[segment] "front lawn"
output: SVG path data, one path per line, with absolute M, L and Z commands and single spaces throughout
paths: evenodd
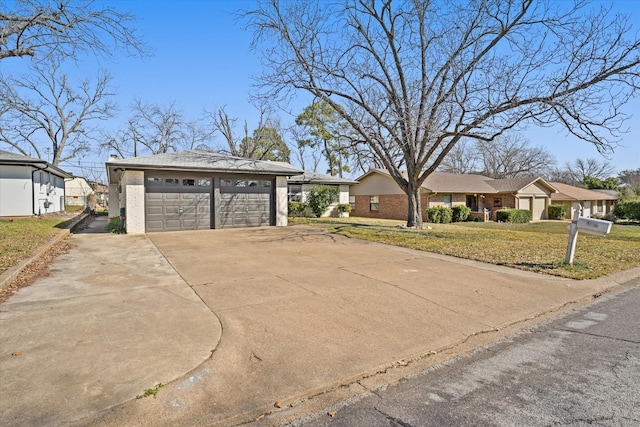
M 39 247 L 61 232 L 69 224 L 70 220 L 63 218 L 47 218 L 28 217 L 30 218 L 8 219 L 4 219 L 0 220 L 0 275 L 6 271 L 21 260 L 27 258 Z
M 432 229 L 417 230 L 400 228 L 405 222 L 352 217 L 348 218 L 290 218 L 291 222 L 325 227 L 331 232 L 346 236 L 441 254 L 448 255 L 575 279 L 585 279 L 594 278 L 640 265 L 640 225 L 613 225 L 611 233 L 604 237 L 600 237 L 579 233 L 573 266 L 563 265 L 568 239 L 567 221 L 551 221 L 522 224 L 465 222 L 450 224 L 425 224 Z

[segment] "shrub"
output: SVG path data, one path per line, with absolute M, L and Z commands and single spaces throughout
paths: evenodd
M 351 212 L 351 205 L 349 204 L 338 204 L 336 208 L 337 212 L 340 213 L 347 213 Z
M 613 222 L 616 222 L 618 218 L 617 218 L 615 214 L 611 212 L 610 212 L 605 215 L 604 215 L 603 219 Z
M 558 204 L 553 204 L 549 205 L 548 210 L 549 219 L 554 220 L 560 220 L 564 219 L 568 211 L 569 207 L 570 206 Z
M 531 211 L 527 210 L 519 209 L 502 209 L 497 211 L 496 212 L 496 219 L 499 221 L 514 223 L 529 223 L 532 219 L 532 215 Z
M 640 220 L 640 199 L 632 199 L 630 200 L 622 200 L 617 202 L 614 209 L 614 213 L 617 217 L 621 218 L 625 218 L 631 220 Z
M 427 209 L 427 211 L 428 221 L 432 223 L 438 223 L 440 222 L 441 212 L 439 208 L 440 207 L 432 207 Z
M 307 207 L 304 203 L 300 202 L 288 202 L 288 216 L 292 217 L 296 217 L 305 216 L 305 211 Z
M 452 222 L 459 222 L 466 221 L 469 216 L 471 212 L 471 208 L 468 207 L 464 205 L 457 205 L 459 206 L 455 206 L 451 209 L 452 211 Z
M 316 185 L 310 191 L 307 203 L 315 217 L 320 217 L 324 213 L 331 203 L 335 202 L 337 199 L 339 191 L 336 186 Z
M 438 206 L 432 207 L 427 210 L 428 218 L 430 222 L 435 223 L 439 223 L 446 224 L 451 223 L 453 215 L 452 209 L 447 207 Z
M 126 231 L 121 228 L 120 217 L 111 217 L 106 227 L 107 231 L 111 233 L 119 234 L 122 233 L 126 233 L 124 232 Z

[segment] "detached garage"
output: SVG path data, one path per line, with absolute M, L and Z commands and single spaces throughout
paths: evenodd
M 127 233 L 133 234 L 149 232 L 287 225 L 287 177 L 299 174 L 300 170 L 287 163 L 254 160 L 229 156 L 201 150 L 188 151 L 125 159 L 110 158 L 106 165 L 109 177 L 110 216 L 115 217 L 124 214 Z

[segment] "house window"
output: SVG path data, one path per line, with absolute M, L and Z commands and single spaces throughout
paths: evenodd
M 349 203 L 351 207 L 351 211 L 354 211 L 356 206 L 356 197 L 351 195 L 349 197 Z
M 220 182 L 220 186 L 223 187 L 228 187 L 233 185 L 233 184 L 232 180 L 226 179 L 221 179 Z
M 209 179 L 202 178 L 197 180 L 197 185 L 200 187 L 210 187 L 211 185 L 211 180 Z
M 271 186 L 271 181 L 265 180 L 261 180 L 260 182 L 260 186 L 266 188 L 272 187 Z
M 496 207 L 501 208 L 502 206 L 502 199 L 498 197 L 495 197 L 493 201 L 493 207 Z
M 444 194 L 443 196 L 444 206 L 450 208 L 452 207 L 452 195 L 450 194 Z
M 379 196 L 370 196 L 370 211 L 379 211 Z
M 235 182 L 235 186 L 243 188 L 247 186 L 247 184 L 246 180 L 236 180 Z
M 195 186 L 195 179 L 184 179 L 182 180 L 183 186 Z
M 166 178 L 165 181 L 165 185 L 174 186 L 180 185 L 179 184 L 179 179 L 175 178 Z
M 301 202 L 302 200 L 302 185 L 288 185 L 288 201 L 291 202 Z
M 257 187 L 258 185 L 258 181 L 254 180 L 249 180 L 248 183 L 248 187 Z
M 604 211 L 603 201 L 602 200 L 598 200 L 597 203 L 597 212 L 599 213 L 603 213 Z
M 147 182 L 150 184 L 161 184 L 162 180 L 161 178 L 155 177 L 147 177 Z

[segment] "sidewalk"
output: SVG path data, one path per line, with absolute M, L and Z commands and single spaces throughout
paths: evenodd
M 0 424 L 149 425 L 234 425 L 260 419 L 261 425 L 278 425 L 424 369 L 589 300 L 595 295 L 624 288 L 620 285 L 640 275 L 640 268 L 596 280 L 574 281 L 330 235 L 318 228 L 297 227 L 162 233 L 141 236 L 77 233 L 69 238 L 75 248 L 52 265 L 52 275 L 23 290 L 0 307 Z M 154 397 L 134 398 L 159 382 L 165 384 Z

